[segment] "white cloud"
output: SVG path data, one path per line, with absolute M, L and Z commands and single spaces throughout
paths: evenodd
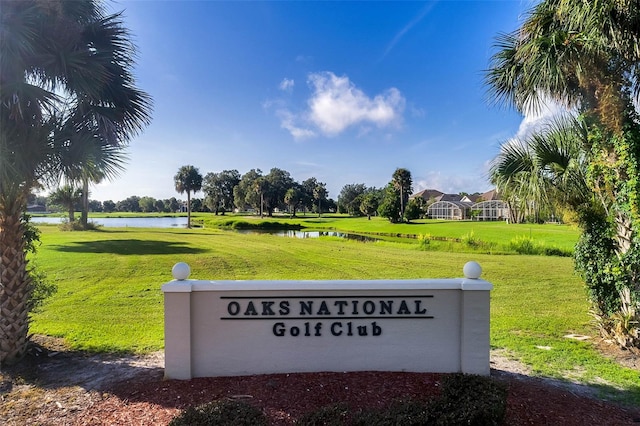
M 401 121 L 401 117 L 405 104 L 405 100 L 401 93 L 395 88 L 390 88 L 382 94 L 377 95 L 372 99 L 359 89 L 345 76 L 339 77 L 330 72 L 313 73 L 309 77 L 309 82 L 314 91 L 308 102 L 310 110 L 308 115 L 311 122 L 327 135 L 336 135 L 351 126 L 370 123 L 380 127 L 384 127 L 397 124 Z
M 539 108 L 529 108 L 525 111 L 523 120 L 520 124 L 518 131 L 513 138 L 521 140 L 525 139 L 534 133 L 544 128 L 548 124 L 551 119 L 565 115 L 575 113 L 566 109 L 563 105 L 550 99 L 547 99 L 541 102 Z
M 395 127 L 400 125 L 406 102 L 400 91 L 395 88 L 391 88 L 371 98 L 353 84 L 347 76 L 339 77 L 331 72 L 311 73 L 307 79 L 312 92 L 306 103 L 308 108 L 300 112 L 293 111 L 287 106 L 291 100 L 282 98 L 263 102 L 263 108 L 268 109 L 276 109 L 276 115 L 280 120 L 282 128 L 288 130 L 296 140 L 313 137 L 320 133 L 329 136 L 335 136 L 351 127 L 357 127 L 357 132 L 359 136 L 369 133 L 376 128 Z M 291 92 L 295 81 L 285 77 L 279 85 L 280 90 Z
M 281 121 L 281 127 L 289 131 L 294 138 L 294 139 L 299 140 L 308 138 L 312 137 L 316 135 L 314 131 L 306 128 L 300 127 L 296 124 L 297 120 L 297 117 L 289 111 L 285 109 L 281 109 L 277 111 L 277 115 Z
M 282 90 L 286 92 L 290 92 L 293 90 L 295 83 L 293 79 L 284 78 L 278 87 Z

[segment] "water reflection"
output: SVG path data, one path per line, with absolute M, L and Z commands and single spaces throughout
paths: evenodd
M 267 234 L 281 237 L 298 238 L 310 238 L 331 237 L 335 237 L 365 242 L 377 241 L 379 239 L 374 237 L 347 233 L 335 231 L 314 231 L 292 230 L 258 230 L 252 229 L 250 230 L 237 230 L 237 232 L 244 234 Z
M 187 221 L 187 217 L 141 217 L 119 218 L 112 217 L 110 218 L 89 218 L 89 221 L 104 227 L 124 227 L 147 228 L 157 228 L 186 227 Z M 35 224 L 41 223 L 52 224 L 60 224 L 66 221 L 66 218 L 56 217 L 31 217 L 29 221 Z

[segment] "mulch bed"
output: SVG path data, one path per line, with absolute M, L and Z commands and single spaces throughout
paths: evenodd
M 165 425 L 184 408 L 223 398 L 241 399 L 262 409 L 274 425 L 292 425 L 300 415 L 318 408 L 337 403 L 346 403 L 352 410 L 382 407 L 397 399 L 411 399 L 425 401 L 438 395 L 442 374 L 372 372 L 350 373 L 312 373 L 194 379 L 186 381 L 138 380 L 121 384 L 101 396 L 101 400 L 74 416 L 74 425 Z M 575 392 L 563 386 L 553 385 L 547 381 L 493 370 L 491 375 L 508 385 L 508 405 L 505 425 L 640 425 L 640 409 L 623 407 Z

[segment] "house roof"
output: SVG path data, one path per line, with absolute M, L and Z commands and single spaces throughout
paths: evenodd
M 486 192 L 481 195 L 482 201 L 490 201 L 499 200 L 501 199 L 498 194 L 497 190 L 495 188 L 491 190 Z
M 422 197 L 425 201 L 429 201 L 431 199 L 436 199 L 442 195 L 445 195 L 442 192 L 434 189 L 426 189 L 412 195 L 410 198 Z
M 463 196 L 458 194 L 446 194 L 435 189 L 426 189 L 413 194 L 410 198 L 422 197 L 426 201 L 431 201 L 435 202 L 442 201 L 459 202 L 461 201 L 475 203 L 480 201 L 487 201 L 502 200 L 495 188 L 482 194 L 475 194 Z

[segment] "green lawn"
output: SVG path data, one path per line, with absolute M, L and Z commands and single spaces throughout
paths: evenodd
M 562 337 L 571 333 L 595 336 L 582 283 L 574 273 L 571 258 L 548 256 L 499 255 L 418 250 L 416 244 L 401 244 L 385 242 L 364 243 L 333 238 L 305 239 L 285 238 L 269 235 L 244 235 L 229 231 L 210 228 L 190 230 L 168 229 L 105 229 L 91 232 L 60 232 L 56 226 L 42 226 L 42 244 L 35 259 L 36 263 L 58 287 L 58 291 L 33 318 L 31 332 L 62 337 L 75 349 L 105 352 L 145 352 L 163 349 L 163 302 L 160 286 L 171 279 L 171 268 L 176 262 L 184 261 L 191 264 L 193 279 L 381 279 L 461 277 L 463 265 L 469 260 L 477 260 L 484 269 L 483 278 L 495 284 L 492 294 L 491 343 L 531 366 L 535 373 L 553 377 L 574 377 L 586 383 L 600 383 L 609 396 L 640 404 L 638 372 L 623 368 L 601 357 L 589 344 Z M 558 229 L 558 243 L 578 235 L 568 227 L 545 225 L 531 227 L 531 233 L 551 235 Z M 353 231 L 365 221 L 327 218 L 324 224 L 337 223 L 341 229 Z M 398 226 L 451 229 L 452 225 L 473 226 L 475 222 L 449 224 L 437 223 Z M 502 229 L 492 223 L 477 232 L 486 232 L 487 238 L 499 238 Z M 381 221 L 370 221 L 381 229 L 388 230 L 390 226 Z
M 573 249 L 579 235 L 578 229 L 567 225 L 545 224 L 509 224 L 502 222 L 447 221 L 435 220 L 416 220 L 411 223 L 393 224 L 386 219 L 374 216 L 370 221 L 365 217 L 351 217 L 344 215 L 327 215 L 320 217 L 316 215 L 300 215 L 294 219 L 284 216 L 260 219 L 256 216 L 236 216 L 232 215 L 216 216 L 209 214 L 197 214 L 193 216 L 204 220 L 205 225 L 215 227 L 224 223 L 237 222 L 247 222 L 251 224 L 258 224 L 262 222 L 278 222 L 299 225 L 309 229 L 328 229 L 347 232 L 405 236 L 428 235 L 436 237 L 462 238 L 471 234 L 476 238 L 487 243 L 504 244 L 518 237 L 529 237 L 535 241 L 543 244 L 569 250 Z

